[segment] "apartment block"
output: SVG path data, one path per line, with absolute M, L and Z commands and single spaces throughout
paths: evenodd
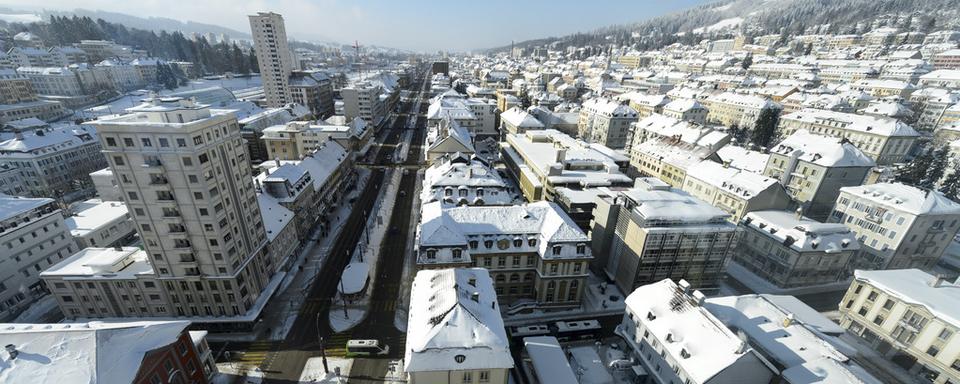
M 10 322 L 37 300 L 47 294 L 40 278 L 40 272 L 69 256 L 78 249 L 64 221 L 63 215 L 55 200 L 47 198 L 25 198 L 0 194 L 0 250 L 4 256 L 0 261 L 0 321 Z
M 955 293 L 960 287 L 956 282 L 950 282 L 916 269 L 901 269 L 897 270 L 873 271 L 859 270 L 855 272 L 855 277 L 840 303 L 840 325 L 870 344 L 881 356 L 925 382 L 940 384 L 960 381 L 960 336 L 956 335 L 960 327 L 960 314 L 956 313 L 960 305 L 960 297 Z
M 938 262 L 960 228 L 960 205 L 936 191 L 925 190 L 899 183 L 879 183 L 841 188 L 829 220 L 830 222 L 846 224 L 855 233 L 862 244 L 861 251 L 856 261 L 856 267 L 864 269 L 892 269 L 909 268 L 930 269 Z
M 612 149 L 622 149 L 628 147 L 632 140 L 631 123 L 635 123 L 638 119 L 638 113 L 630 107 L 615 100 L 604 98 L 596 98 L 585 101 L 581 107 L 578 126 L 579 136 L 582 140 L 592 143 L 597 143 Z
M 895 118 L 882 117 L 813 109 L 805 109 L 781 116 L 779 127 L 782 135 L 788 136 L 799 130 L 803 130 L 833 137 L 840 137 L 844 138 L 854 145 L 880 165 L 888 165 L 905 161 L 912 147 L 920 136 L 912 127 Z
M 286 36 L 284 19 L 281 15 L 271 12 L 259 12 L 257 15 L 248 15 L 254 44 L 254 50 L 256 54 L 268 107 L 281 107 L 293 101 L 290 88 L 290 77 L 293 67 L 291 56 Z

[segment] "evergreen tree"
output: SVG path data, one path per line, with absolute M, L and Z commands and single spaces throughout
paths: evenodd
M 259 66 L 254 49 L 252 47 L 249 52 L 249 59 L 248 57 L 249 63 L 250 73 L 259 73 Z
M 925 176 L 928 168 L 932 160 L 932 149 L 928 146 L 919 151 L 918 155 L 916 156 L 902 168 L 898 172 L 896 179 L 899 181 L 907 184 L 918 185 Z
M 941 185 L 940 190 L 945 196 L 953 200 L 956 200 L 960 194 L 960 161 L 954 160 L 951 165 L 952 172 L 948 175 L 946 177 Z
M 157 68 L 157 83 L 161 86 L 166 89 L 171 90 L 175 89 L 179 84 L 178 80 L 173 70 L 169 64 L 165 63 L 158 63 Z
M 948 160 L 949 153 L 946 146 L 941 146 L 932 151 L 930 161 L 924 172 L 924 176 L 917 185 L 923 188 L 933 189 L 943 176 Z
M 779 110 L 772 108 L 766 108 L 761 111 L 751 135 L 750 142 L 762 148 L 767 148 L 770 146 L 777 135 L 777 127 L 779 120 Z
M 752 65 L 753 61 L 753 57 L 752 53 L 748 53 L 744 59 L 741 63 L 741 65 L 742 69 L 747 70 Z

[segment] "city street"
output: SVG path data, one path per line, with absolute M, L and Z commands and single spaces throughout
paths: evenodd
M 350 253 L 361 239 L 363 227 L 384 183 L 385 169 L 394 165 L 390 158 L 402 138 L 410 113 L 402 113 L 376 136 L 376 144 L 368 155 L 373 161 L 362 161 L 357 165 L 371 168 L 369 183 L 356 201 L 343 229 L 331 248 L 321 274 L 312 285 L 286 338 L 283 342 L 256 341 L 248 343 L 230 343 L 229 350 L 264 354 L 258 367 L 267 383 L 297 383 L 307 359 L 321 355 L 321 337 L 328 356 L 344 356 L 346 342 L 351 339 L 377 339 L 391 347 L 391 359 L 402 355 L 404 334 L 395 329 L 393 323 L 397 291 L 399 287 L 406 243 L 412 234 L 408 232 L 411 204 L 415 188 L 416 172 L 407 172 L 401 180 L 400 191 L 394 210 L 389 226 L 400 230 L 390 230 L 390 238 L 384 243 L 376 270 L 377 276 L 375 285 L 370 287 L 371 303 L 366 319 L 360 324 L 345 332 L 335 334 L 328 322 L 328 311 L 340 309 L 331 303 L 336 294 L 340 275 L 350 259 Z M 363 359 L 354 363 L 351 376 L 375 378 L 383 377 L 387 369 L 387 359 Z M 419 167 L 420 147 L 425 126 L 422 119 L 418 120 L 408 160 L 404 168 Z M 424 113 L 427 105 L 423 103 L 420 111 L 409 111 L 416 104 L 412 101 L 401 103 L 401 112 Z M 413 86 L 422 87 L 421 78 Z M 214 345 L 216 351 L 220 345 Z

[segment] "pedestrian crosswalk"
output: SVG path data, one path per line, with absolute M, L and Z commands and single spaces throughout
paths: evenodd
M 346 344 L 351 338 L 353 332 L 347 331 L 340 333 L 334 334 L 324 339 L 325 349 L 327 356 L 346 356 Z
M 244 351 L 240 352 L 236 361 L 240 362 L 246 365 L 257 366 L 261 365 L 267 358 L 269 354 L 273 349 L 274 343 L 267 341 L 257 341 L 250 344 Z

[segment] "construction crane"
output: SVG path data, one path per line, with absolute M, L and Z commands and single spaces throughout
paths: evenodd
M 361 46 L 360 46 L 358 41 L 356 39 L 353 46 L 354 50 L 355 48 L 357 60 L 359 73 L 360 73 L 360 78 L 362 82 L 363 79 L 363 63 L 361 57 L 360 50 Z

